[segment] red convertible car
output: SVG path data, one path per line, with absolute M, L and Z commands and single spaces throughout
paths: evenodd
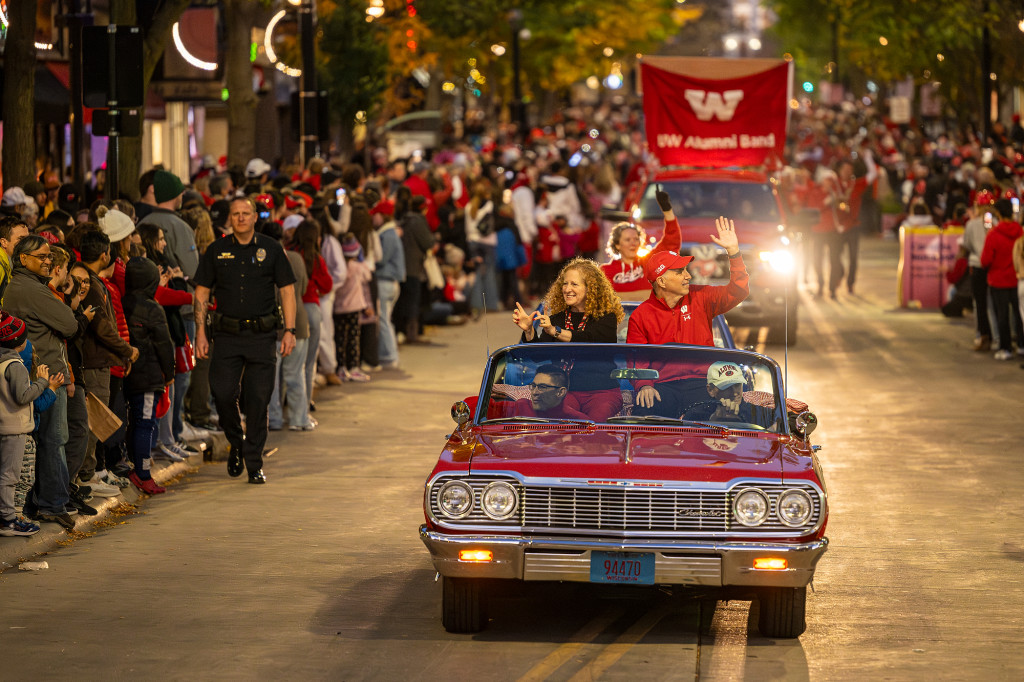
M 613 584 L 720 588 L 728 598 L 760 601 L 759 630 L 768 637 L 797 637 L 804 631 L 806 588 L 826 547 L 827 497 L 821 470 L 809 437 L 817 421 L 801 402 L 786 399 L 780 369 L 773 359 L 749 351 L 677 345 L 529 344 L 507 347 L 490 355 L 479 395 L 451 408 L 456 425 L 425 485 L 425 521 L 419 532 L 443 581 L 442 624 L 450 632 L 474 632 L 486 627 L 488 595 L 501 590 L 502 581 L 576 581 Z

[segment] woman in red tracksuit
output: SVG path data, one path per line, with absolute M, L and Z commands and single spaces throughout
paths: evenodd
M 654 254 L 665 251 L 677 251 L 681 244 L 681 234 L 679 225 L 673 213 L 669 195 L 659 189 L 656 193 L 656 200 L 664 213 L 665 223 L 664 236 L 650 252 L 641 256 L 637 253 L 647 239 L 642 227 L 626 222 L 619 223 L 612 228 L 606 249 L 611 259 L 600 267 L 611 283 L 613 289 L 622 300 L 645 300 L 651 292 L 651 286 L 644 273 L 644 267 L 648 258 Z

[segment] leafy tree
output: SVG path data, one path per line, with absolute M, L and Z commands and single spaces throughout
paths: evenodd
M 6 4 L 9 26 L 6 37 L 4 60 L 4 89 L 3 94 L 4 130 L 2 156 L 3 187 L 21 186 L 35 177 L 34 116 L 36 52 L 34 37 L 36 26 L 36 3 L 30 0 L 9 0 Z
M 382 104 L 382 96 L 389 86 L 389 31 L 379 22 L 367 22 L 365 12 L 367 5 L 366 0 L 322 0 L 320 6 L 319 71 L 319 87 L 328 91 L 330 116 L 341 127 L 341 147 L 346 150 L 351 148 L 353 132 L 359 112 L 364 112 L 364 118 L 373 118 Z
M 557 3 L 546 0 L 522 0 L 512 4 L 498 0 L 481 0 L 471 3 L 450 3 L 443 0 L 419 0 L 416 5 L 423 20 L 434 36 L 427 43 L 427 49 L 436 53 L 438 68 L 446 77 L 457 83 L 465 83 L 473 67 L 485 78 L 480 90 L 496 89 L 500 92 L 510 91 L 512 26 L 509 15 L 513 9 L 521 12 L 521 27 L 529 31 L 529 40 L 521 41 L 521 66 L 524 95 L 535 98 L 544 90 L 552 91 L 562 89 L 591 75 L 607 76 L 613 62 L 632 59 L 636 53 L 649 51 L 662 42 L 683 23 L 695 19 L 699 12 L 678 12 L 674 0 L 625 1 L 621 0 L 565 0 Z M 499 45 L 506 50 L 500 55 L 492 54 L 491 45 Z M 470 66 L 469 59 L 475 59 L 475 66 Z M 610 47 L 611 57 L 604 53 Z
M 989 28 L 993 56 L 992 69 L 1000 78 L 995 84 L 1004 88 L 1019 83 L 1024 75 L 1024 47 L 1017 24 L 1021 17 L 1020 3 L 1015 0 L 955 0 L 940 3 L 927 0 L 905 0 L 899 4 L 881 0 L 768 0 L 779 19 L 773 30 L 780 39 L 784 50 L 794 54 L 799 78 L 814 81 L 833 77 L 830 65 L 834 48 L 839 53 L 838 73 L 842 82 L 857 91 L 868 78 L 884 83 L 912 77 L 916 83 L 936 82 L 962 122 L 975 117 L 980 108 L 983 75 L 980 66 L 983 29 Z

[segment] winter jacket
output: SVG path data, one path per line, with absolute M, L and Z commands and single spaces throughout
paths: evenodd
M 68 368 L 66 340 L 74 337 L 78 332 L 79 326 L 74 313 L 48 286 L 48 278 L 40 277 L 21 265 L 14 267 L 14 275 L 4 297 L 4 309 L 25 322 L 29 339 L 33 342 L 39 363 L 47 365 L 51 373 L 59 372 L 65 374 L 65 385 L 71 381 L 71 375 Z
M 988 268 L 987 279 L 988 285 L 993 288 L 1017 288 L 1017 276 L 1013 264 L 1012 255 L 1014 242 L 1024 234 L 1021 225 L 1009 220 L 1003 220 L 991 229 L 985 239 L 984 246 L 981 253 L 981 266 Z
M 406 278 L 426 281 L 426 274 L 423 263 L 426 253 L 432 249 L 436 242 L 435 234 L 431 233 L 423 214 L 411 211 L 402 218 L 402 241 L 405 259 Z
M 34 428 L 32 403 L 48 388 L 48 381 L 41 377 L 33 381 L 30 379 L 29 372 L 18 351 L 14 349 L 0 348 L 0 435 L 14 435 L 31 433 Z
M 376 230 L 382 246 L 381 258 L 377 263 L 376 273 L 378 280 L 388 280 L 403 283 L 406 279 L 406 274 L 404 250 L 396 221 L 390 220 Z
M 319 304 L 320 296 L 334 291 L 334 284 L 331 276 L 328 271 L 324 258 L 318 255 L 308 282 L 301 298 L 303 303 L 308 303 Z
M 365 264 L 356 260 L 352 260 L 347 263 L 348 275 L 342 287 L 338 289 L 334 304 L 333 312 L 338 314 L 362 311 L 370 305 L 365 296 L 364 289 L 364 283 L 369 282 L 373 274 Z
M 139 394 L 162 390 L 175 376 L 174 344 L 169 331 L 164 310 L 155 300 L 155 293 L 159 284 L 160 274 L 156 264 L 144 257 L 131 258 L 126 267 L 126 288 L 128 292 L 122 302 L 129 328 L 131 344 L 139 350 L 139 356 L 125 380 L 125 394 Z
M 95 306 L 96 312 L 81 343 L 83 364 L 86 369 L 104 369 L 128 364 L 132 354 L 131 346 L 119 334 L 116 314 L 112 302 L 112 295 L 105 283 L 96 273 L 90 271 L 90 290 L 82 304 L 87 307 Z
M 332 281 L 333 285 L 333 290 L 336 291 L 343 283 L 347 275 L 347 267 L 340 243 L 337 238 L 330 234 L 325 234 L 322 241 L 321 248 L 321 253 Z

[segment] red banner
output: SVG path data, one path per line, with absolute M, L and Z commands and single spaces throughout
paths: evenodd
M 776 60 L 744 60 L 680 58 L 646 58 L 641 68 L 646 134 L 649 148 L 663 166 L 683 165 L 705 167 L 760 166 L 770 157 L 783 157 L 790 99 L 790 63 Z

